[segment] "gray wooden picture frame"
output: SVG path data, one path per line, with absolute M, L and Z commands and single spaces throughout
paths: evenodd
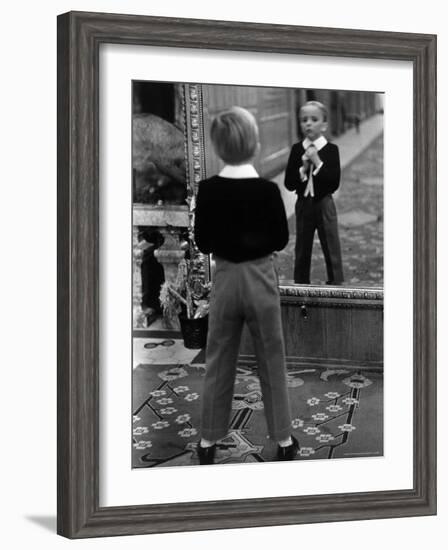
M 128 15 L 71 12 L 58 16 L 58 427 L 58 533 L 69 538 L 75 538 L 231 528 L 428 515 L 436 514 L 436 36 L 430 35 L 169 18 Z M 414 387 L 413 448 L 413 489 L 355 493 L 108 507 L 99 507 L 99 246 L 99 46 L 105 43 L 252 51 L 411 61 L 413 65 L 414 139 L 414 180 L 413 185 L 414 209 L 414 246 L 413 383 Z

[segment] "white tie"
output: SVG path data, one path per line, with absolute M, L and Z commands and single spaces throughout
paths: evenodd
M 310 169 L 308 178 L 308 182 L 305 190 L 304 195 L 306 198 L 310 193 L 311 197 L 314 197 L 313 174 L 313 165 L 314 164 L 310 163 Z

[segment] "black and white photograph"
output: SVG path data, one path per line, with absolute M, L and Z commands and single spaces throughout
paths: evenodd
M 316 550 L 342 550 L 362 544 L 363 550 L 388 550 L 396 541 L 407 550 L 443 547 L 448 519 L 448 442 L 445 434 L 448 402 L 443 393 L 448 383 L 448 348 L 443 344 L 448 327 L 448 246 L 448 165 L 445 161 L 448 81 L 448 30 L 443 2 L 406 5 L 380 0 L 369 6 L 354 0 L 321 0 L 317 3 L 166 0 L 162 2 L 111 0 L 40 2 L 21 0 L 3 5 L 2 50 L 2 276 L 2 437 L 2 544 L 6 549 L 85 550 L 148 550 L 221 550 L 288 546 Z
M 301 460 L 355 459 L 383 456 L 383 148 L 385 94 L 377 91 L 307 89 L 145 81 L 132 81 L 132 95 L 132 287 L 132 468 L 143 468 Z

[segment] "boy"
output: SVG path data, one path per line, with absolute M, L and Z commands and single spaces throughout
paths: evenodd
M 327 284 L 340 285 L 344 281 L 336 208 L 331 194 L 339 188 L 340 178 L 340 165 L 338 148 L 335 144 L 329 143 L 323 135 L 327 128 L 328 113 L 326 107 L 318 101 L 309 101 L 300 108 L 299 120 L 304 140 L 293 145 L 285 173 L 285 188 L 297 193 L 296 212 L 296 234 L 294 279 L 295 283 L 310 284 L 311 256 L 315 230 L 317 230 L 325 260 L 327 272 Z
M 213 254 L 216 266 L 211 297 L 206 355 L 206 368 L 202 407 L 202 438 L 197 448 L 200 464 L 213 464 L 217 440 L 227 435 L 230 416 L 240 339 L 244 323 L 248 324 L 255 347 L 268 429 L 271 438 L 278 443 L 277 456 L 278 460 L 292 460 L 298 452 L 298 442 L 291 434 L 291 424 L 288 398 L 278 283 L 272 253 L 285 247 L 288 241 L 288 230 L 285 210 L 278 187 L 273 183 L 259 177 L 252 163 L 259 150 L 258 128 L 255 119 L 251 113 L 239 107 L 234 107 L 214 118 L 211 128 L 211 140 L 216 153 L 226 164 L 220 174 L 200 182 L 195 213 L 195 239 L 200 252 Z

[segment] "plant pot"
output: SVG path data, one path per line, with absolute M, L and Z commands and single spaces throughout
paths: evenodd
M 200 349 L 205 347 L 207 338 L 208 324 L 208 315 L 197 319 L 190 319 L 183 315 L 179 315 L 180 327 L 184 342 L 184 346 L 189 349 Z

